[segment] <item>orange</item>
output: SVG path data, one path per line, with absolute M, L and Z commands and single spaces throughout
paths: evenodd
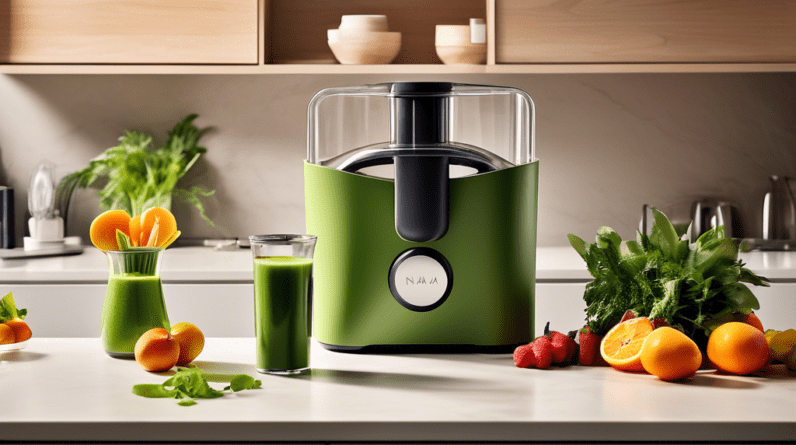
M 744 316 L 743 322 L 757 328 L 758 329 L 762 332 L 766 332 L 760 320 L 754 313 L 751 313 Z
M 9 326 L 14 332 L 15 342 L 22 342 L 27 340 L 31 338 L 32 334 L 31 330 L 24 320 L 19 318 L 15 318 L 4 323 Z
M 141 367 L 148 371 L 156 372 L 169 370 L 176 365 L 180 352 L 179 344 L 170 334 L 165 328 L 153 328 L 142 335 L 136 343 L 134 350 L 135 359 Z
M 766 365 L 769 359 L 769 347 L 764 335 L 760 330 L 750 325 L 739 322 L 729 322 L 720 326 L 711 333 L 707 346 L 707 354 L 709 359 L 719 370 L 729 373 L 742 375 L 752 373 L 757 371 Z
M 600 352 L 604 360 L 610 365 L 616 369 L 627 371 L 641 371 L 644 369 L 641 363 L 641 352 L 644 341 L 649 334 L 653 332 L 654 328 L 650 320 L 645 317 L 637 317 L 618 324 L 611 329 L 605 336 L 602 341 L 600 347 Z
M 131 245 L 135 247 L 141 246 L 141 221 L 140 214 L 131 218 L 129 225 L 129 231 L 131 239 Z
M 179 357 L 177 363 L 178 366 L 184 366 L 191 362 L 202 352 L 205 340 L 202 332 L 193 324 L 185 322 L 181 322 L 172 326 L 170 332 L 172 336 L 178 343 L 180 347 Z
M 116 238 L 116 229 L 120 230 L 127 235 L 130 235 L 129 231 L 130 217 L 125 210 L 111 210 L 103 213 L 95 218 L 90 227 L 90 238 L 95 247 L 101 250 L 106 251 L 118 250 L 118 246 Z
M 699 368 L 702 362 L 702 355 L 696 343 L 680 331 L 669 327 L 662 327 L 655 330 L 646 337 L 641 352 L 641 361 L 643 369 L 665 381 L 678 380 L 693 376 Z
M 0 324 L 0 345 L 15 343 L 15 337 L 13 329 L 5 323 Z
M 140 217 L 140 246 L 162 247 L 167 241 L 177 230 L 177 224 L 174 215 L 167 209 L 160 207 L 156 207 L 146 210 Z

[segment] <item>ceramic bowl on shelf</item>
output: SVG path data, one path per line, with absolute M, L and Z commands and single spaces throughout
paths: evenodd
M 378 32 L 342 29 L 328 31 L 328 43 L 330 48 L 338 61 L 342 64 L 354 65 L 361 64 L 390 64 L 397 56 L 401 47 L 401 32 Z
M 471 27 L 468 25 L 436 25 L 435 41 L 436 51 L 443 63 L 448 64 L 483 64 L 486 60 L 486 43 L 472 43 Z
M 445 64 L 484 64 L 486 60 L 486 44 L 467 44 L 469 45 L 447 46 L 436 46 L 436 52 L 441 61 Z
M 344 15 L 341 19 L 339 29 L 348 29 L 375 32 L 384 32 L 388 31 L 388 24 L 386 15 Z

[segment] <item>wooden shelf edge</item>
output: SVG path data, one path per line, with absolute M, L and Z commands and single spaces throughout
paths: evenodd
M 796 72 L 796 63 L 637 63 L 618 64 L 510 64 L 488 65 L 414 65 L 410 64 L 370 65 L 291 64 L 241 65 L 59 65 L 37 64 L 0 64 L 0 73 L 9 74 L 173 74 L 197 74 L 216 75 L 239 74 L 290 74 L 294 75 L 309 74 L 506 74 L 563 74 L 638 73 L 750 73 L 773 72 Z

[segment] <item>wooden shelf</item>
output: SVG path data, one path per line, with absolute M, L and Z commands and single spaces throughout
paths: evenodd
M 307 75 L 346 74 L 384 74 L 391 75 L 414 74 L 446 75 L 451 74 L 552 74 L 627 73 L 743 73 L 766 72 L 796 72 L 796 63 L 693 63 L 689 64 L 528 64 L 474 65 L 409 64 L 373 65 L 302 64 L 230 65 L 83 65 L 29 64 L 0 64 L 0 73 L 11 74 L 197 74 L 211 75 L 248 74 L 262 75 L 275 74 Z

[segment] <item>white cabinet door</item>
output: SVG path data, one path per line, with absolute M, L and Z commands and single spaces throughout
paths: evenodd
M 3 285 L 3 292 L 13 291 L 19 307 L 29 309 L 26 319 L 36 337 L 99 337 L 101 316 L 106 289 L 105 284 L 46 284 L 42 285 Z M 207 337 L 254 337 L 253 284 L 164 284 L 164 293 L 169 318 L 172 324 L 185 321 L 197 325 Z
M 536 296 L 534 320 L 534 337 L 543 335 L 545 323 L 550 322 L 550 329 L 564 333 L 581 328 L 585 325 L 585 313 L 586 305 L 583 299 L 586 283 L 538 283 L 536 287 Z
M 760 309 L 754 312 L 760 319 L 765 329 L 769 329 L 784 330 L 792 328 L 796 328 L 796 283 L 772 283 L 769 288 L 759 287 L 751 287 L 760 304 Z

